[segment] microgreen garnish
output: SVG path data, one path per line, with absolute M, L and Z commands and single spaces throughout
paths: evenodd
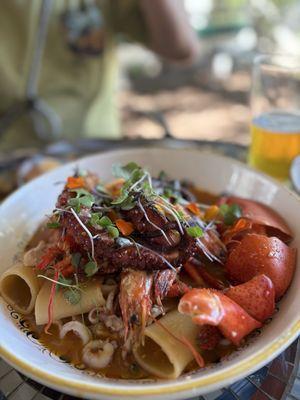
M 149 174 L 135 163 L 132 162 L 123 167 L 116 165 L 113 168 L 113 174 L 118 177 L 126 179 L 121 189 L 121 193 L 117 199 L 113 200 L 111 204 L 120 207 L 121 209 L 128 210 L 132 209 L 136 203 L 135 199 L 133 195 L 134 192 L 141 192 L 141 187 L 139 187 L 145 179 Z
M 63 287 L 79 289 L 78 285 L 74 285 L 72 284 L 66 283 L 59 279 L 59 276 L 57 279 L 53 279 L 48 277 L 44 275 L 38 274 L 40 275 L 37 275 L 38 278 L 42 278 L 46 280 L 55 284 L 57 284 Z
M 72 279 L 66 278 L 62 275 L 60 273 L 59 279 L 58 277 L 57 283 L 59 283 L 65 285 L 72 285 Z
M 129 197 L 128 191 L 124 189 L 124 186 L 121 190 L 121 193 L 118 198 L 112 201 L 113 206 L 114 205 L 118 205 L 121 206 L 124 201 Z
M 177 197 L 177 196 L 172 189 L 167 187 L 166 189 L 165 187 L 163 194 L 164 198 L 169 199 L 169 198 L 173 198 L 176 199 Z
M 184 212 L 183 211 L 174 209 L 175 210 L 173 210 L 180 222 L 183 222 L 185 218 Z
M 203 232 L 202 228 L 197 225 L 193 226 L 190 226 L 186 228 L 186 230 L 189 236 L 194 237 L 192 238 L 197 238 L 202 237 L 204 233 Z
M 239 205 L 235 204 L 227 205 L 229 204 L 224 204 L 219 207 L 219 209 L 222 216 L 223 216 L 225 225 L 233 225 L 237 219 L 241 217 L 242 215 L 242 211 Z
M 78 189 L 73 189 L 69 191 L 74 192 L 76 193 L 76 197 L 72 198 L 68 200 L 68 205 L 74 208 L 76 212 L 80 211 L 81 206 L 85 206 L 86 207 L 91 208 L 95 201 L 95 199 L 93 195 L 85 189 L 80 188 Z
M 71 263 L 74 268 L 78 269 L 82 257 L 81 253 L 77 252 L 78 253 L 73 253 L 71 256 Z
M 110 236 L 114 239 L 118 237 L 119 237 L 119 232 L 118 228 L 117 228 L 114 226 L 111 225 L 107 227 L 107 230 Z
M 137 169 L 141 169 L 135 162 L 131 162 L 124 166 L 119 165 L 121 164 L 114 164 L 112 167 L 112 174 L 117 178 L 122 178 L 126 180 L 130 179 L 131 176 L 133 171 Z
M 120 207 L 123 210 L 130 210 L 134 208 L 136 204 L 136 201 L 135 201 L 133 196 L 126 196 L 124 200 L 121 202 Z
M 108 192 L 104 185 L 103 185 L 99 183 L 96 187 L 96 189 L 99 193 L 103 193 L 108 194 Z
M 71 305 L 75 305 L 79 303 L 81 299 L 81 293 L 79 289 L 74 288 L 64 289 L 63 295 L 66 301 L 68 301 Z
M 117 238 L 119 235 L 119 231 L 109 217 L 105 216 L 104 216 L 100 218 L 99 219 L 97 223 L 100 226 L 106 229 L 111 237 L 113 238 Z
M 104 216 L 99 219 L 99 224 L 100 226 L 105 228 L 106 227 L 111 226 L 113 224 L 110 218 L 106 216 Z
M 97 273 L 98 269 L 97 263 L 94 261 L 88 261 L 84 266 L 84 270 L 87 277 L 91 277 L 92 276 L 96 273 Z
M 100 212 L 96 212 L 98 213 L 91 213 L 90 224 L 94 226 L 99 226 L 100 224 L 100 220 L 102 216 L 102 213 Z

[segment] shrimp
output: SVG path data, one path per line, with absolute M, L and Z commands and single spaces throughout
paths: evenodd
M 135 334 L 135 339 L 141 339 L 143 335 L 152 307 L 151 293 L 153 282 L 153 276 L 148 274 L 144 271 L 134 270 L 128 269 L 122 273 L 121 277 L 119 299 L 120 306 L 125 329 L 125 342 L 127 338 L 129 331 L 133 331 Z
M 93 340 L 85 345 L 82 351 L 82 359 L 85 365 L 92 368 L 98 369 L 107 367 L 112 360 L 115 349 L 113 343 L 107 342 L 100 340 Z
M 164 314 L 162 300 L 167 297 L 179 297 L 189 290 L 189 287 L 178 279 L 176 271 L 169 270 L 157 271 L 148 274 L 144 271 L 128 270 L 122 273 L 120 288 L 119 301 L 125 329 L 125 342 L 129 331 L 134 331 L 133 340 L 141 339 L 145 328 L 148 324 L 150 316 L 153 318 L 153 309 L 155 314 Z

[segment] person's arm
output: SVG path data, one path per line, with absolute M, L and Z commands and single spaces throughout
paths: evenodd
M 152 50 L 162 56 L 175 61 L 187 61 L 195 59 L 198 54 L 199 44 L 195 33 L 189 23 L 182 0 L 139 0 L 139 5 L 143 15 L 147 31 L 147 35 L 150 41 L 149 45 Z

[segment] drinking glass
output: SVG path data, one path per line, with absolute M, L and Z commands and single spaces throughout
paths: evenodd
M 289 171 L 292 160 L 300 153 L 300 57 L 284 55 L 261 55 L 256 57 L 254 61 L 251 96 L 251 108 L 252 112 L 251 131 L 251 144 L 249 154 L 249 163 L 254 167 L 280 180 L 287 180 L 289 176 Z

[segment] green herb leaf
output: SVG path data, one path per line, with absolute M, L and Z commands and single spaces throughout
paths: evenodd
M 71 256 L 71 262 L 73 267 L 77 269 L 79 267 L 82 256 L 81 253 L 77 252 L 78 253 L 73 253 Z
M 100 225 L 100 220 L 102 216 L 102 213 L 98 212 L 97 213 L 93 213 L 92 212 L 90 221 L 91 225 L 95 226 Z
M 80 204 L 79 199 L 73 198 L 68 200 L 68 205 L 72 207 L 77 214 L 80 212 L 81 205 Z
M 72 280 L 72 279 L 65 278 L 62 274 L 60 274 L 57 280 L 56 291 L 57 292 L 64 287 L 60 285 L 60 283 L 66 285 L 71 285 L 73 281 Z
M 237 219 L 241 217 L 242 215 L 242 211 L 238 204 L 234 204 L 230 205 L 226 204 L 224 204 L 220 206 L 219 211 L 220 209 L 220 214 L 223 216 L 225 225 L 233 225 Z
M 69 189 L 70 192 L 75 192 L 76 194 L 76 198 L 78 198 L 82 196 L 92 196 L 91 193 L 86 190 L 87 189 L 82 188 L 78 188 L 76 189 Z
M 185 220 L 185 216 L 183 211 L 179 210 L 173 209 L 173 211 L 176 215 L 180 222 L 186 221 Z
M 60 274 L 58 280 L 56 280 L 60 283 L 64 284 L 71 285 L 73 281 L 72 280 L 72 279 L 65 278 L 62 274 Z
M 89 277 L 93 276 L 98 270 L 98 268 L 97 263 L 93 261 L 89 261 L 89 262 L 85 264 L 84 268 L 85 274 Z
M 91 208 L 93 204 L 95 199 L 94 200 L 94 196 L 90 195 L 88 196 L 83 196 L 79 198 L 80 204 L 89 208 Z
M 59 222 L 49 222 L 48 224 L 47 222 L 47 227 L 50 229 L 55 229 L 60 227 L 61 226 Z
M 130 210 L 134 208 L 136 204 L 136 202 L 132 196 L 128 196 L 120 205 L 120 208 L 123 210 Z
M 200 226 L 195 225 L 197 226 L 191 226 L 185 229 L 187 230 L 188 235 L 194 238 L 198 238 L 203 236 L 203 231 Z
M 86 190 L 84 189 L 78 188 L 80 189 L 75 189 L 71 191 L 76 193 L 76 197 L 68 200 L 68 205 L 75 208 L 76 208 L 77 213 L 82 205 L 86 207 L 91 208 L 95 201 L 95 199 L 93 195 Z
M 113 174 L 118 177 L 121 177 L 125 179 L 125 181 L 122 187 L 121 192 L 118 198 L 110 203 L 119 207 L 124 210 L 129 210 L 133 208 L 136 204 L 132 195 L 131 190 L 132 186 L 136 183 L 142 180 L 143 176 L 147 177 L 146 176 L 146 172 L 134 162 L 132 162 L 122 167 L 123 166 L 118 165 L 113 166 Z M 145 182 L 140 182 L 140 184 L 133 189 L 140 192 L 143 191 L 143 195 L 149 195 L 153 193 L 151 186 Z
M 72 198 L 68 200 L 68 205 L 72 206 L 73 207 L 80 205 L 80 202 L 78 198 Z
M 165 188 L 164 192 L 164 196 L 167 198 L 175 197 L 176 196 L 172 190 L 173 189 L 167 188 Z
M 112 175 L 118 178 L 123 178 L 126 180 L 128 180 L 131 176 L 132 172 L 137 169 L 139 169 L 139 167 L 136 163 L 132 162 L 131 162 L 124 166 L 119 165 L 121 164 L 114 164 L 112 167 Z
M 119 237 L 119 232 L 118 228 L 117 228 L 114 226 L 108 226 L 107 229 L 108 232 L 111 237 L 115 239 L 115 238 Z
M 132 172 L 137 169 L 141 169 L 141 167 L 137 164 L 134 162 L 130 162 L 124 167 L 128 172 Z
M 119 197 L 110 203 L 113 205 L 119 205 L 123 203 L 127 198 L 128 196 L 128 192 L 124 190 L 123 189 Z
M 98 192 L 108 194 L 108 192 L 105 187 L 105 186 L 99 183 L 96 187 L 96 189 Z
M 70 304 L 75 305 L 79 303 L 81 299 L 81 294 L 80 290 L 79 290 L 75 288 L 71 288 L 64 290 L 64 294 L 63 292 L 64 297 Z
M 100 218 L 99 221 L 99 225 L 103 227 L 107 227 L 112 225 L 113 224 L 110 218 L 106 216 L 104 216 Z

